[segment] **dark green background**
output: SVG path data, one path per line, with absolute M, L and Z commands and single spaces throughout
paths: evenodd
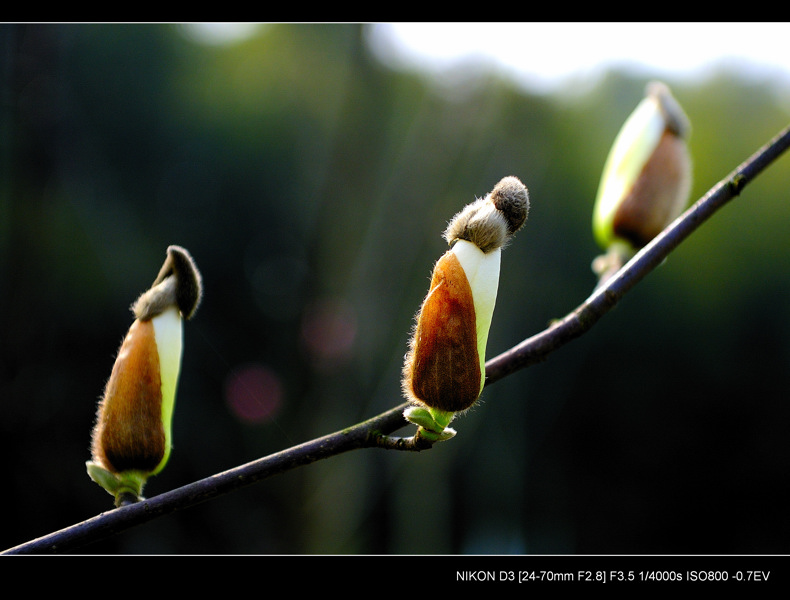
M 412 320 L 426 290 L 432 264 L 446 248 L 439 234 L 453 213 L 507 175 L 518 175 L 530 189 L 532 208 L 528 223 L 505 252 L 488 356 L 500 353 L 580 304 L 593 288 L 591 214 L 603 162 L 619 127 L 641 97 L 647 75 L 612 71 L 584 93 L 529 94 L 506 81 L 478 71 L 452 85 L 384 67 L 367 50 L 364 25 L 272 25 L 242 44 L 215 47 L 195 44 L 172 25 L 40 25 L 0 27 L 2 82 L 0 224 L 0 439 L 2 478 L 0 548 L 7 548 L 109 510 L 112 500 L 84 472 L 96 403 L 132 316 L 127 307 L 153 282 L 170 243 L 189 248 L 204 276 L 205 300 L 186 332 L 171 462 L 145 489 L 152 496 L 362 420 L 401 403 L 398 378 Z M 423 454 L 359 450 L 276 477 L 82 549 L 104 553 L 790 553 L 790 372 L 790 262 L 788 256 L 790 158 L 783 157 L 705 225 L 586 335 L 532 367 L 486 388 L 480 406 L 456 421 L 457 437 Z M 695 200 L 786 125 L 790 117 L 789 91 L 767 75 L 743 76 L 724 70 L 695 81 L 665 79 L 691 118 Z M 270 418 L 245 422 L 228 403 L 228 381 L 247 366 L 274 376 L 280 400 Z M 248 379 L 253 404 L 268 398 Z

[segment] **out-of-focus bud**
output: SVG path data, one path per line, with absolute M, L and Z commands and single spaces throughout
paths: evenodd
M 689 119 L 664 83 L 652 82 L 647 85 L 646 95 L 626 121 L 616 139 L 605 164 L 594 209 L 593 229 L 596 240 L 607 253 L 594 261 L 593 270 L 603 279 L 612 274 L 675 219 L 686 208 L 691 187 L 691 161 L 687 145 L 690 128 Z
M 122 343 L 97 412 L 97 420 L 92 434 L 91 461 L 86 463 L 89 476 L 115 498 L 116 506 L 140 501 L 143 487 L 148 478 L 160 472 L 168 461 L 171 449 L 171 425 L 182 354 L 182 319 L 192 317 L 200 303 L 202 292 L 201 277 L 189 253 L 179 246 L 170 246 L 164 263 L 151 288 L 141 295 L 132 307 L 135 319 Z
M 451 247 L 437 262 L 434 268 L 429 291 L 418 314 L 409 350 L 405 357 L 402 384 L 404 394 L 413 405 L 405 413 L 406 418 L 419 426 L 418 434 L 432 441 L 448 439 L 456 433 L 447 427 L 455 414 L 471 407 L 479 397 L 485 382 L 485 351 L 498 289 L 501 250 L 526 220 L 529 208 L 528 190 L 517 177 L 504 177 L 488 195 L 468 205 L 452 218 L 443 236 Z

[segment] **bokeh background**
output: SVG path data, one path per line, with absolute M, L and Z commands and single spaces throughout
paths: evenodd
M 507 175 L 518 175 L 529 188 L 533 206 L 528 223 L 505 253 L 488 354 L 500 353 L 576 307 L 593 289 L 591 211 L 603 163 L 619 127 L 640 99 L 649 74 L 613 69 L 587 88 L 533 94 L 485 68 L 470 68 L 440 79 L 415 69 L 392 69 L 371 53 L 366 25 L 268 25 L 237 44 L 204 44 L 179 25 L 49 25 L 0 27 L 2 103 L 0 118 L 0 433 L 2 477 L 0 548 L 10 547 L 110 510 L 112 499 L 84 472 L 96 404 L 132 316 L 127 308 L 155 278 L 170 243 L 189 248 L 204 276 L 205 300 L 185 331 L 185 352 L 174 423 L 174 448 L 169 464 L 145 489 L 152 496 L 368 418 L 401 403 L 398 378 L 413 316 L 427 289 L 431 266 L 446 247 L 439 234 L 453 213 Z M 790 553 L 790 260 L 790 158 L 783 157 L 697 232 L 588 333 L 548 358 L 485 389 L 481 404 L 456 422 L 458 437 L 425 453 L 358 450 L 278 476 L 81 549 L 91 553 L 318 553 L 322 554 L 567 553 Z M 724 68 L 692 81 L 664 77 L 691 118 L 695 200 L 790 122 L 790 98 L 770 75 L 747 75 Z

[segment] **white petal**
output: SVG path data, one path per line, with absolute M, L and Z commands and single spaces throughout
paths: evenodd
M 601 180 L 595 207 L 595 217 L 596 229 L 609 229 L 603 223 L 613 218 L 617 205 L 633 185 L 648 160 L 657 146 L 666 127 L 666 122 L 656 98 L 651 96 L 643 99 L 626 121 L 616 138 L 605 165 Z
M 497 249 L 487 253 L 482 252 L 476 245 L 465 240 L 459 240 L 453 245 L 453 250 L 465 272 L 472 291 L 475 309 L 477 324 L 478 353 L 480 358 L 482 372 L 484 372 L 486 346 L 497 295 L 501 257 L 501 249 Z
M 178 310 L 175 306 L 171 306 L 152 319 L 159 356 L 160 372 L 162 387 L 162 418 L 165 425 L 166 447 L 169 451 L 171 444 L 171 423 L 181 362 L 182 348 L 182 320 Z

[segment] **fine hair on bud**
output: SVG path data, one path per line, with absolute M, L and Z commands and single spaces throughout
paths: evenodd
M 529 206 L 529 198 L 527 189 L 521 181 L 515 176 L 509 176 L 502 179 L 494 188 L 490 194 L 491 201 L 494 205 L 504 216 L 508 224 L 508 235 L 512 237 L 518 230 L 522 228 L 528 216 Z
M 143 293 L 133 305 L 132 310 L 137 319 L 147 320 L 159 314 L 172 305 L 177 306 L 183 317 L 189 319 L 194 315 L 200 303 L 202 296 L 202 278 L 191 256 L 187 250 L 177 245 L 170 245 L 167 250 L 167 256 L 159 272 L 150 289 Z
M 511 176 L 502 179 L 488 195 L 469 204 L 453 217 L 444 233 L 444 237 L 451 246 L 456 240 L 465 240 L 473 243 L 485 253 L 504 247 L 509 240 L 525 223 L 529 208 L 528 190 L 517 177 Z

